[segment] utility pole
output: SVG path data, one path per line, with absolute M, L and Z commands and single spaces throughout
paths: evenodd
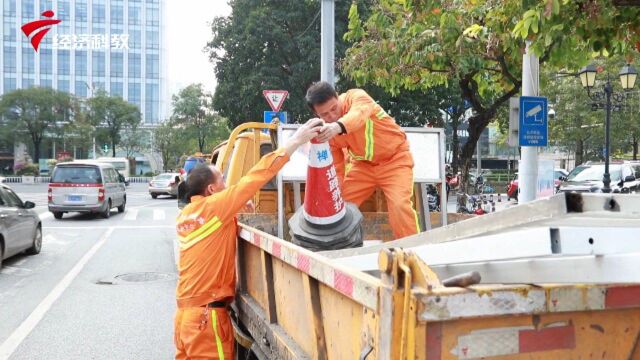
M 325 81 L 333 85 L 335 80 L 334 69 L 335 47 L 335 24 L 334 26 L 335 18 L 335 7 L 334 0 L 321 0 L 321 81 Z
M 536 196 L 538 173 L 538 147 L 526 146 L 521 146 L 521 158 L 519 172 L 519 192 L 518 199 L 519 203 L 526 203 L 535 200 Z M 526 51 L 523 56 L 522 79 L 522 96 L 538 96 L 539 92 L 539 59 L 531 52 L 530 45 L 530 41 L 526 41 Z

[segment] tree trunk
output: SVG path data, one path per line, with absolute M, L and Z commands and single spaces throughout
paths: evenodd
M 40 156 L 41 140 L 35 140 L 37 141 L 33 141 L 34 148 L 34 152 L 33 163 L 37 165 L 39 162 Z
M 639 139 L 635 136 L 633 136 L 633 160 L 638 160 L 637 157 L 639 149 Z
M 462 167 L 462 177 L 460 186 L 463 192 L 468 193 L 467 187 L 469 180 L 469 171 L 472 162 L 472 158 L 476 151 L 476 146 L 481 134 L 485 127 L 483 125 L 486 120 L 486 115 L 482 114 L 473 117 L 469 119 L 468 135 L 468 139 L 466 143 L 463 147 L 460 159 Z
M 577 166 L 583 163 L 584 140 L 578 140 L 576 144 L 575 159 L 575 166 Z
M 112 140 L 111 142 L 112 150 L 112 157 L 116 157 L 115 141 Z
M 452 169 L 453 175 L 457 174 L 459 166 L 459 153 L 460 147 L 458 133 L 458 128 L 459 124 L 457 120 L 456 121 L 452 121 L 451 125 L 452 129 Z

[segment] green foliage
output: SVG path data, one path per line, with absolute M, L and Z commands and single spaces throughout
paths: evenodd
M 169 121 L 166 121 L 154 129 L 154 150 L 160 153 L 164 165 L 164 169 L 174 169 L 178 167 L 176 157 L 188 152 L 192 152 L 184 145 L 187 143 L 182 131 Z
M 418 1 L 378 0 L 368 16 L 359 16 L 356 2 L 351 6 L 349 32 L 345 35 L 353 44 L 342 64 L 345 72 L 359 84 L 374 83 L 393 93 L 406 89 L 427 91 L 437 86 L 458 86 L 463 97 L 471 103 L 474 114 L 469 120 L 469 139 L 462 152 L 465 173 L 469 166 L 479 135 L 499 113 L 510 97 L 519 93 L 522 57 L 526 40 L 532 41 L 531 48 L 539 56 L 541 65 L 548 64 L 556 68 L 575 69 L 585 64 L 595 51 L 608 55 L 620 54 L 627 55 L 633 46 L 637 46 L 640 29 L 640 8 L 614 8 L 609 1 L 531 0 L 523 10 L 521 0 L 492 1 L 488 0 L 464 1 L 453 0 L 428 2 Z
M 202 84 L 192 84 L 180 90 L 180 91 L 172 97 L 173 112 L 171 118 L 171 125 L 175 126 L 181 129 L 189 138 L 197 140 L 197 150 L 204 153 L 209 151 L 219 142 L 226 138 L 229 134 L 227 120 L 215 112 L 213 108 L 213 99 L 212 95 L 204 91 Z
M 214 105 L 221 115 L 229 118 L 232 127 L 248 121 L 262 122 L 264 110 L 270 110 L 262 94 L 262 90 L 273 89 L 288 90 L 290 94 L 281 111 L 288 111 L 291 119 L 296 122 L 303 121 L 312 116 L 303 100 L 306 90 L 312 83 L 319 80 L 320 64 L 320 5 L 318 1 L 304 0 L 291 0 L 258 2 L 253 0 L 238 0 L 231 2 L 232 14 L 228 17 L 215 18 L 212 24 L 213 39 L 207 45 L 211 61 L 215 64 L 217 84 L 214 99 Z M 341 35 L 346 29 L 346 23 L 336 16 L 336 32 Z M 347 6 L 341 1 L 336 3 L 336 14 L 346 14 Z M 340 56 L 340 47 L 338 43 L 336 57 Z
M 554 50 L 549 58 L 550 64 L 560 67 L 574 69 L 587 64 L 591 59 L 594 53 L 605 56 L 616 55 L 631 56 L 636 50 L 640 50 L 640 7 L 620 7 L 614 6 L 612 0 L 594 0 L 580 1 L 558 0 L 538 0 L 531 1 L 531 5 L 518 21 L 513 30 L 514 36 L 531 41 L 533 51 L 541 56 L 551 44 L 555 44 Z
M 39 169 L 38 165 L 33 164 L 29 164 L 17 170 L 16 175 L 21 176 L 38 176 L 39 174 Z
M 130 158 L 135 156 L 135 154 L 148 150 L 149 138 L 151 136 L 151 132 L 148 130 L 144 130 L 137 127 L 126 128 L 121 135 L 120 142 L 120 148 L 124 150 L 126 157 Z
M 216 18 L 212 24 L 213 38 L 207 46 L 211 60 L 216 68 L 216 78 L 218 82 L 213 103 L 222 116 L 229 118 L 232 128 L 246 121 L 262 121 L 264 111 L 269 109 L 261 91 L 268 89 L 287 89 L 290 94 L 282 110 L 287 111 L 292 122 L 303 122 L 312 116 L 304 100 L 307 88 L 320 78 L 320 2 L 307 0 L 291 0 L 258 2 L 245 0 L 231 2 L 232 12 L 230 17 Z M 436 94 L 427 94 L 420 90 L 413 91 L 407 90 L 399 91 L 392 95 L 384 89 L 369 83 L 360 85 L 403 126 L 421 126 L 428 122 L 435 123 L 440 122 L 440 102 Z M 347 26 L 358 26 L 357 22 L 348 24 L 348 18 L 358 17 L 358 9 L 350 6 L 349 1 L 337 1 L 335 9 L 335 35 L 336 59 L 342 59 L 349 44 L 342 37 L 352 33 L 351 39 L 358 36 L 365 30 L 361 27 L 347 29 Z M 343 92 L 358 85 L 342 74 L 342 69 L 338 66 L 335 71 L 338 76 L 337 90 Z M 365 0 L 360 13 L 368 15 L 371 0 Z
M 94 127 L 98 127 L 98 137 L 106 139 L 109 141 L 112 152 L 112 156 L 116 157 L 116 146 L 120 143 L 122 131 L 126 129 L 130 131 L 138 127 L 141 122 L 141 115 L 137 106 L 130 103 L 117 96 L 109 96 L 105 91 L 98 91 L 93 97 L 88 100 L 88 114 L 87 118 L 90 124 Z
M 6 128 L 12 134 L 28 134 L 34 149 L 33 161 L 37 163 L 40 158 L 40 150 L 41 144 L 47 133 L 52 131 L 61 124 L 70 122 L 79 111 L 78 103 L 67 93 L 47 88 L 34 87 L 25 89 L 18 89 L 3 95 L 0 101 L 0 111 L 7 123 Z
M 546 71 L 541 74 L 542 89 L 549 98 L 556 115 L 549 123 L 550 139 L 554 144 L 576 154 L 576 164 L 589 160 L 603 160 L 605 110 L 594 111 L 590 108 L 592 103 L 577 77 L 558 75 L 552 71 Z M 640 108 L 640 92 L 636 91 L 627 94 L 625 101 L 626 106 L 619 111 L 612 112 L 611 119 L 611 152 L 619 158 L 632 151 L 634 142 L 640 141 L 640 124 L 637 113 Z M 607 59 L 602 57 L 594 59 L 594 63 L 604 69 L 602 73 L 598 74 L 596 87 L 593 91 L 602 90 L 602 81 L 610 74 L 613 87 L 616 92 L 622 93 L 617 75 L 620 67 L 628 60 L 619 55 Z M 635 55 L 632 59 L 636 64 L 640 56 Z

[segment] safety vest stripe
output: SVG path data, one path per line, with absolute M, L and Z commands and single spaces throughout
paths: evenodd
M 413 202 L 414 197 L 415 177 L 416 176 L 412 176 L 413 179 L 412 184 L 412 190 L 410 199 L 411 199 L 410 203 L 412 212 L 413 212 L 417 233 L 420 233 L 421 230 L 420 225 L 420 221 Z M 426 221 L 430 221 L 428 216 Z M 425 226 L 427 226 L 426 223 Z
M 371 119 L 367 119 L 365 125 L 365 160 L 371 161 L 373 158 L 373 145 L 374 141 L 373 136 L 373 123 Z
M 204 232 L 210 227 L 215 225 L 215 224 L 219 222 L 219 219 L 216 215 L 215 217 L 188 235 L 180 238 L 181 243 L 182 242 L 188 242 L 192 239 L 198 236 Z
M 362 156 L 359 156 L 355 154 L 349 149 L 348 151 L 351 157 L 356 160 L 364 160 L 366 159 Z
M 388 115 L 386 113 L 383 108 L 382 110 L 379 111 L 376 115 L 377 118 L 380 119 L 384 118 L 384 117 Z
M 185 242 L 181 241 L 180 246 L 181 250 L 185 250 L 191 247 L 200 241 L 204 239 L 210 235 L 219 228 L 222 224 L 221 222 L 218 222 L 207 230 L 207 231 L 203 233 L 199 236 L 187 242 Z
M 212 325 L 215 337 L 216 344 L 218 355 L 219 360 L 224 360 L 224 350 L 223 352 L 222 342 L 218 333 L 217 326 L 217 314 L 215 310 L 216 309 L 211 309 Z

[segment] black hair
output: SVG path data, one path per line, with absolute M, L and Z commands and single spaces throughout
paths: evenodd
M 201 163 L 195 166 L 189 173 L 186 182 L 186 189 L 185 196 L 184 200 L 189 203 L 192 196 L 200 195 L 204 195 L 205 192 L 208 185 L 212 184 L 216 180 L 214 174 L 208 165 Z
M 315 83 L 311 85 L 307 91 L 305 98 L 308 106 L 315 112 L 314 106 L 320 104 L 324 103 L 332 98 L 337 98 L 338 94 L 332 85 L 325 81 L 321 81 Z

